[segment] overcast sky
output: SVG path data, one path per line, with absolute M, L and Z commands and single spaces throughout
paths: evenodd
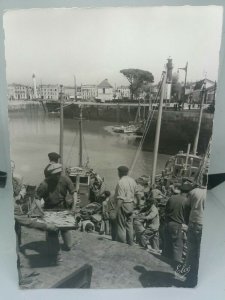
M 185 7 L 102 8 L 90 9 L 79 8 L 69 9 L 35 9 L 7 11 L 4 16 L 6 68 L 8 82 L 32 84 L 32 73 L 36 73 L 37 83 L 55 83 L 73 85 L 75 74 L 78 84 L 96 84 L 107 78 L 112 85 L 127 84 L 126 80 L 120 72 L 121 69 L 130 68 L 137 68 L 147 70 L 153 73 L 156 82 L 158 82 L 166 60 L 170 55 L 173 60 L 175 73 L 178 67 L 184 67 L 188 60 L 189 65 L 188 72 L 188 80 L 193 81 L 203 78 L 207 72 L 207 78 L 217 80 L 222 22 L 222 8 L 214 6 L 202 7 Z M 184 80 L 184 72 L 180 71 L 180 81 Z

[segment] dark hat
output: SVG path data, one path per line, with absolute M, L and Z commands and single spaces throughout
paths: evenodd
M 111 192 L 106 190 L 104 193 L 106 197 L 109 197 L 111 194 Z
M 193 185 L 191 182 L 187 181 L 183 183 L 179 188 L 181 191 L 181 192 L 188 193 L 191 189 L 192 191 Z
M 155 199 L 153 198 L 149 195 L 148 195 L 146 199 L 146 204 L 148 205 L 152 205 L 156 203 Z
M 119 165 L 118 170 L 121 174 L 128 174 L 129 170 L 129 168 L 125 166 L 120 166 Z
M 84 230 L 87 232 L 92 232 L 94 229 L 94 225 L 91 223 L 87 223 L 85 226 Z
M 52 153 L 48 153 L 48 156 L 50 161 L 54 161 L 57 162 L 60 157 L 60 155 L 59 154 L 55 152 L 50 152 Z

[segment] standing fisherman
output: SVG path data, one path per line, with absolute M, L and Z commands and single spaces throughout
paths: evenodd
M 115 190 L 115 203 L 117 212 L 116 223 L 116 239 L 117 241 L 131 245 L 133 244 L 133 213 L 134 209 L 135 197 L 137 193 L 137 185 L 134 179 L 128 176 L 129 169 L 125 166 L 120 166 L 118 169 L 118 174 L 119 178 L 120 178 Z
M 202 232 L 203 222 L 203 214 L 205 203 L 207 191 L 206 189 L 207 185 L 207 175 L 203 174 L 202 184 L 193 189 L 188 195 L 188 204 L 190 207 L 190 211 L 188 227 L 187 236 L 187 255 L 185 265 L 189 270 L 185 284 L 189 287 L 194 287 L 197 283 L 198 270 L 199 266 L 200 248 Z
M 46 178 L 48 174 L 47 175 L 47 170 L 50 165 L 52 164 L 59 163 L 60 156 L 59 154 L 55 152 L 50 152 L 52 153 L 48 153 L 49 163 L 45 168 L 44 171 L 45 178 Z
M 46 171 L 47 177 L 39 186 L 37 190 L 36 195 L 39 200 L 44 199 L 44 209 L 66 209 L 67 205 L 66 200 L 67 193 L 73 196 L 73 206 L 72 210 L 75 210 L 76 206 L 77 198 L 77 192 L 75 191 L 75 187 L 70 178 L 66 176 L 61 174 L 62 172 L 62 165 L 58 163 L 49 165 Z M 60 247 L 58 235 L 60 233 L 58 232 L 47 232 L 47 240 L 49 247 L 54 253 L 56 257 L 56 262 L 60 262 L 61 258 L 60 253 Z M 64 243 L 64 248 L 68 251 L 71 249 L 72 243 L 71 231 L 67 230 L 60 230 Z
M 184 243 L 183 237 L 182 224 L 187 224 L 188 207 L 187 202 L 187 194 L 190 190 L 190 185 L 184 183 L 180 188 L 181 194 L 173 195 L 168 201 L 166 205 L 165 214 L 165 242 L 164 255 L 173 261 L 175 267 L 180 263 L 182 263 L 182 259 Z

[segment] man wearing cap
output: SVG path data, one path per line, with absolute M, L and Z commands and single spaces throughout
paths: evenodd
M 44 171 L 45 179 L 47 176 L 47 171 L 48 167 L 52 164 L 59 163 L 60 156 L 59 154 L 55 152 L 50 152 L 52 153 L 48 153 L 49 163 L 45 168 Z
M 118 169 L 118 174 L 119 178 L 120 178 L 115 190 L 115 202 L 117 211 L 117 215 L 115 227 L 116 231 L 116 239 L 117 241 L 131 245 L 133 244 L 133 216 L 134 204 L 137 191 L 137 185 L 134 179 L 128 176 L 129 169 L 125 166 L 120 166 Z
M 184 243 L 182 228 L 182 224 L 187 224 L 188 220 L 187 221 L 188 215 L 187 194 L 190 190 L 190 184 L 183 184 L 180 188 L 181 194 L 173 195 L 168 201 L 166 205 L 165 212 L 165 241 L 163 252 L 164 255 L 175 262 L 175 268 L 177 264 L 182 262 L 182 258 Z
M 74 185 L 69 177 L 62 175 L 62 165 L 58 163 L 53 163 L 48 166 L 46 172 L 47 178 L 41 183 L 37 189 L 36 194 L 37 199 L 41 200 L 42 198 L 44 201 L 44 209 L 66 209 L 67 207 L 66 197 L 68 193 L 73 196 L 73 206 L 72 210 L 76 209 L 77 195 Z M 60 246 L 58 236 L 58 232 L 48 232 L 47 235 L 47 240 L 50 249 L 54 250 L 56 256 L 59 256 Z M 60 230 L 64 243 L 64 249 L 70 251 L 72 244 L 71 232 L 68 230 Z

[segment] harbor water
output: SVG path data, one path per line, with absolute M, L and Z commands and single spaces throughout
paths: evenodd
M 28 106 L 26 110 L 9 112 L 9 122 L 11 153 L 11 158 L 15 163 L 15 173 L 21 175 L 25 184 L 38 185 L 44 178 L 43 170 L 48 163 L 48 158 L 47 154 L 50 152 L 59 152 L 59 126 L 60 120 L 57 115 L 47 115 L 40 106 Z M 84 163 L 88 161 L 90 166 L 104 178 L 107 189 L 113 191 L 118 180 L 117 173 L 117 166 L 124 165 L 131 166 L 137 151 L 140 141 L 137 137 L 118 134 L 113 133 L 111 129 L 115 123 L 102 121 L 84 120 L 83 125 L 83 159 Z M 79 160 L 78 156 L 79 152 L 79 131 L 78 120 L 74 119 L 64 119 L 64 166 L 77 166 Z M 133 170 L 132 177 L 137 178 L 142 175 L 151 175 L 153 159 L 153 153 L 146 151 L 140 151 L 139 155 Z M 158 159 L 157 171 L 160 172 L 163 168 L 169 156 L 160 153 Z

